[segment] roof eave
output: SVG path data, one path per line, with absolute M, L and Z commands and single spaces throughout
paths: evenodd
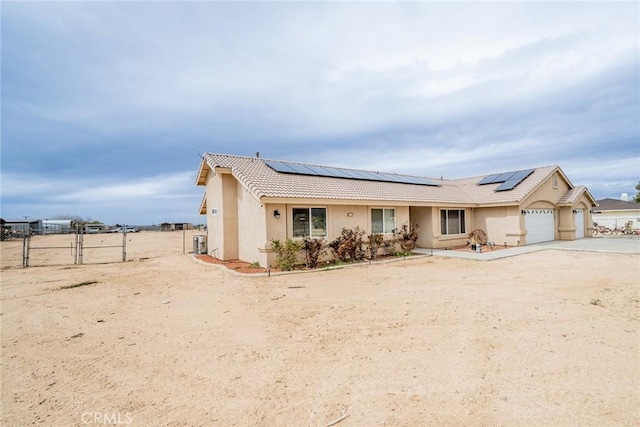
M 209 176 L 209 173 L 211 169 L 206 161 L 203 156 L 198 173 L 195 182 L 197 186 L 202 186 L 206 185 L 207 180 Z

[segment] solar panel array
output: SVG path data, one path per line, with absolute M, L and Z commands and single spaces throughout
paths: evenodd
M 361 180 L 385 182 L 432 186 L 439 186 L 438 184 L 426 178 L 378 172 L 373 172 L 322 166 L 305 165 L 294 163 L 278 161 L 265 160 L 265 164 L 275 171 L 282 173 L 302 175 L 352 179 Z
M 506 191 L 510 190 L 514 188 L 518 185 L 531 174 L 535 170 L 531 169 L 517 171 L 490 175 L 485 177 L 476 184 L 479 185 L 494 184 L 499 183 L 502 184 L 494 190 L 495 192 Z

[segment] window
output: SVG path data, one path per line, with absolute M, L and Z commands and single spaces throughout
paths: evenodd
M 372 233 L 393 233 L 395 226 L 395 209 L 391 208 L 388 209 L 376 208 L 371 210 L 371 217 Z
M 326 208 L 293 208 L 293 237 L 326 237 L 327 233 L 326 220 Z
M 441 233 L 444 235 L 461 234 L 465 233 L 465 210 L 441 210 Z

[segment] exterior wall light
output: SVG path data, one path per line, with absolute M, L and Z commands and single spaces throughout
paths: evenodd
M 278 219 L 280 218 L 280 214 L 278 210 L 274 210 L 274 216 L 277 220 Z
M 347 215 L 349 217 L 353 217 L 354 213 L 353 215 L 353 212 L 348 212 Z

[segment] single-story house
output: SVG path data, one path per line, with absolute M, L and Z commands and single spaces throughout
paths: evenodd
M 594 222 L 601 226 L 605 226 L 609 228 L 619 227 L 623 227 L 629 222 L 631 222 L 631 228 L 636 229 L 640 228 L 640 203 L 633 202 L 629 201 L 607 198 L 597 201 L 597 207 L 593 208 L 592 218 Z
M 206 187 L 199 212 L 207 217 L 208 252 L 223 260 L 238 259 L 268 265 L 273 263 L 275 257 L 270 241 L 320 236 L 329 242 L 340 236 L 342 229 L 359 227 L 369 233 L 382 233 L 387 238 L 392 238 L 393 230 L 406 223 L 415 224 L 419 231 L 418 246 L 425 248 L 445 248 L 465 245 L 472 231 L 480 229 L 497 245 L 524 245 L 553 240 L 572 240 L 591 235 L 591 208 L 597 203 L 585 186 L 574 186 L 558 165 L 459 179 L 430 178 L 332 167 L 232 155 L 204 153 L 195 184 Z

